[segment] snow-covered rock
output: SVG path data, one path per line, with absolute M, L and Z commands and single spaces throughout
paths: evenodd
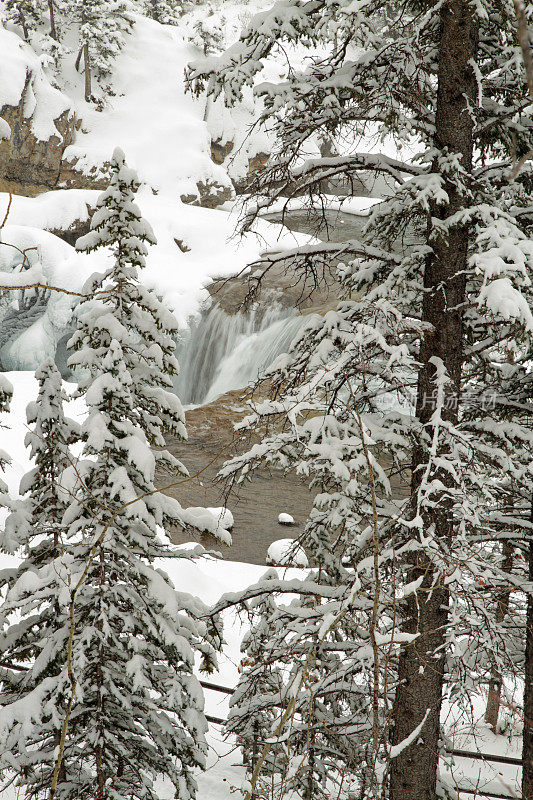
M 231 530 L 234 525 L 234 518 L 232 512 L 228 509 L 224 507 L 208 507 L 207 510 L 213 514 L 218 523 L 218 525 L 227 530 Z
M 304 550 L 294 539 L 281 539 L 272 543 L 268 549 L 266 561 L 269 564 L 280 566 L 308 567 L 309 563 Z
M 278 517 L 278 523 L 282 525 L 294 525 L 294 519 L 290 514 L 286 513 L 280 513 Z
M 32 48 L 13 32 L 0 27 L 0 52 L 2 56 L 2 69 L 0 75 L 0 117 L 3 121 L 0 125 L 0 189 L 33 194 L 46 188 L 53 188 L 58 182 L 64 149 L 74 141 L 76 120 L 71 101 L 66 94 L 52 85 L 43 68 L 42 60 Z
M 232 542 L 232 538 L 227 528 L 225 528 L 220 519 L 213 514 L 211 510 L 203 507 L 189 507 L 182 510 L 182 517 L 185 523 L 192 525 L 199 531 L 211 534 L 224 544 L 230 546 Z

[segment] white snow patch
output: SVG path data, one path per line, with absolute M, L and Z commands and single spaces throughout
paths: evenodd
M 78 133 L 75 143 L 66 150 L 64 157 L 67 161 L 77 160 L 76 168 L 86 172 L 93 170 L 99 171 L 110 158 L 115 146 L 120 146 L 125 154 L 128 165 L 136 170 L 141 180 L 157 191 L 178 198 L 183 194 L 197 194 L 197 181 L 212 182 L 231 187 L 231 183 L 225 170 L 210 159 L 210 136 L 203 118 L 204 101 L 185 94 L 184 69 L 195 52 L 185 41 L 179 29 L 172 26 L 163 26 L 147 18 L 136 16 L 134 28 L 115 62 L 112 87 L 115 96 L 108 99 L 102 111 L 80 100 L 79 114 L 83 119 L 83 129 Z
M 491 282 L 480 290 L 479 305 L 484 305 L 494 314 L 506 320 L 516 320 L 522 323 L 528 331 L 533 332 L 533 314 L 524 295 L 513 286 L 509 278 L 499 278 Z
M 2 56 L 2 68 L 0 72 L 0 108 L 4 106 L 18 106 L 28 80 L 23 108 L 24 118 L 31 119 L 31 129 L 37 139 L 44 141 L 55 135 L 61 142 L 62 136 L 54 124 L 65 111 L 71 110 L 71 103 L 65 94 L 52 86 L 46 75 L 40 58 L 29 45 L 13 32 L 0 26 L 0 52 Z M 9 138 L 9 127 L 5 122 L 0 129 L 0 138 Z

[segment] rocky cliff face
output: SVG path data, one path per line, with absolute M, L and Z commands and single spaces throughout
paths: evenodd
M 11 191 L 15 193 L 32 196 L 57 186 L 60 179 L 64 150 L 73 142 L 78 124 L 70 102 L 66 95 L 52 85 L 44 71 L 41 60 L 29 45 L 22 41 L 16 34 L 0 28 L 0 51 L 2 55 L 2 73 L 0 77 L 0 115 L 9 128 L 9 134 L 0 141 L 0 191 Z
M 31 78 L 28 74 L 28 80 L 17 105 L 5 105 L 0 108 L 0 115 L 9 126 L 11 133 L 10 137 L 0 141 L 0 192 L 8 192 L 32 197 L 55 188 L 78 189 L 103 189 L 107 184 L 105 165 L 98 171 L 94 170 L 92 174 L 78 170 L 75 161 L 64 159 L 65 150 L 75 141 L 76 133 L 82 122 L 68 109 L 53 121 L 57 132 L 44 140 L 37 137 L 33 129 L 33 117 L 25 116 L 26 97 Z M 181 195 L 181 201 L 213 209 L 231 199 L 233 193 L 229 187 L 213 182 L 198 181 L 197 194 Z
M 69 110 L 64 110 L 54 122 L 56 132 L 47 139 L 39 139 L 33 128 L 34 116 L 26 116 L 27 96 L 31 88 L 32 76 L 29 72 L 18 104 L 0 106 L 0 115 L 9 126 L 11 133 L 9 137 L 0 141 L 0 191 L 33 197 L 43 192 L 58 188 L 103 189 L 107 184 L 105 165 L 98 171 L 94 170 L 93 174 L 76 169 L 76 160 L 64 159 L 64 152 L 74 141 L 82 122 Z M 197 194 L 181 195 L 181 201 L 213 209 L 232 198 L 231 188 L 213 182 L 197 181 Z
M 10 127 L 11 137 L 0 142 L 0 190 L 31 196 L 56 187 L 60 179 L 63 151 L 73 141 L 77 122 L 74 115 L 67 109 L 54 121 L 57 133 L 46 140 L 39 139 L 32 128 L 32 117 L 25 116 L 25 107 L 27 103 L 27 96 L 31 86 L 32 75 L 28 74 L 18 105 L 4 105 L 0 110 L 0 114 Z

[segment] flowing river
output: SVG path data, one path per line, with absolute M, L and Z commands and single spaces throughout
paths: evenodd
M 182 460 L 193 477 L 170 492 L 185 506 L 227 506 L 234 514 L 233 544 L 228 549 L 209 536 L 202 536 L 199 541 L 207 548 L 221 552 L 225 558 L 264 565 L 268 547 L 273 541 L 283 538 L 297 538 L 303 531 L 313 498 L 305 482 L 293 475 L 285 475 L 275 470 L 262 469 L 256 473 L 252 481 L 241 485 L 226 498 L 224 485 L 216 482 L 216 474 L 226 459 L 244 450 L 245 443 L 233 430 L 233 423 L 244 416 L 243 390 L 280 353 L 285 351 L 305 319 L 295 310 L 272 303 L 268 297 L 250 312 L 227 313 L 216 303 L 197 320 L 179 346 L 181 374 L 175 387 L 184 404 L 194 404 L 187 411 L 188 442 L 169 441 L 170 450 Z M 328 227 L 320 227 L 304 213 L 292 213 L 283 219 L 287 227 L 332 242 L 359 236 L 364 220 L 359 217 L 334 212 L 328 215 Z M 197 539 L 189 532 L 175 531 L 173 538 L 178 544 Z M 292 515 L 296 525 L 288 527 L 278 524 L 278 515 L 283 512 Z M 329 286 L 329 304 L 333 305 L 335 288 Z M 168 475 L 161 475 L 161 483 L 168 483 Z M 402 486 L 396 486 L 396 492 L 403 493 Z

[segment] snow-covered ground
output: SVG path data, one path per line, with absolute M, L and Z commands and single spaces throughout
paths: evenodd
M 196 195 L 198 181 L 213 182 L 232 187 L 225 169 L 213 163 L 210 156 L 210 137 L 203 119 L 205 100 L 200 101 L 185 93 L 183 77 L 186 65 L 195 55 L 195 50 L 185 40 L 179 28 L 164 26 L 148 18 L 136 15 L 134 27 L 115 63 L 112 86 L 115 96 L 101 111 L 79 99 L 78 110 L 83 119 L 83 126 L 74 143 L 63 155 L 66 160 L 77 161 L 77 169 L 96 172 L 109 160 L 114 144 L 119 145 L 125 154 L 128 164 L 138 172 L 139 178 L 157 192 L 169 195 L 176 199 L 183 195 Z M 64 82 L 70 96 L 76 96 L 80 78 L 74 73 Z

